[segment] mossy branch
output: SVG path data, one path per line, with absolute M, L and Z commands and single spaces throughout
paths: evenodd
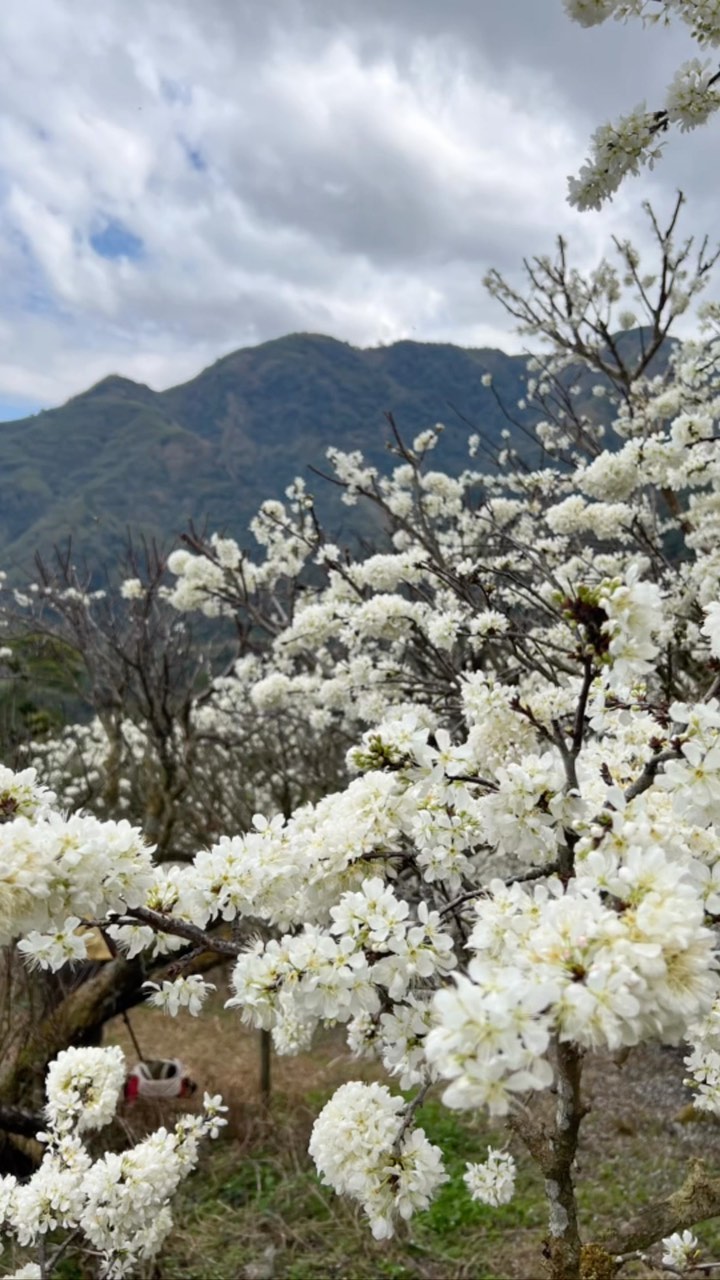
M 664 1198 L 646 1206 L 625 1224 L 617 1228 L 601 1242 L 610 1253 L 621 1254 L 645 1248 L 670 1235 L 707 1219 L 720 1215 L 720 1177 L 712 1175 L 703 1161 L 696 1159 L 691 1162 L 687 1176 L 681 1187 Z

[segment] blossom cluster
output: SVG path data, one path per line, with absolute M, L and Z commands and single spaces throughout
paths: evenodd
M 29 816 L 22 812 L 24 801 L 14 816 L 1 827 L 2 861 L 0 868 L 0 943 L 5 944 L 19 933 L 28 933 L 34 957 L 39 961 L 45 953 L 52 961 L 58 927 L 62 933 L 68 917 L 101 918 L 109 913 L 142 903 L 153 880 L 152 850 L 128 821 L 101 821 L 89 815 L 74 814 L 67 818 L 50 808 L 40 807 Z M 12 796 L 16 788 L 11 781 L 6 792 Z M 34 770 L 26 770 L 20 777 L 34 776 Z M 66 958 L 77 958 L 77 953 L 71 951 Z
M 488 1147 L 488 1157 L 485 1162 L 467 1163 L 464 1179 L 473 1199 L 492 1206 L 497 1206 L 507 1203 L 513 1198 L 516 1174 L 515 1162 L 509 1153 Z
M 63 1050 L 50 1066 L 47 1082 L 46 1132 L 40 1135 L 45 1149 L 40 1167 L 23 1183 L 10 1174 L 0 1178 L 0 1232 L 13 1236 L 21 1248 L 31 1248 L 58 1231 L 80 1234 L 99 1259 L 101 1276 L 114 1280 L 131 1273 L 144 1261 L 155 1257 L 172 1226 L 169 1202 L 180 1182 L 196 1166 L 201 1139 L 217 1135 L 225 1121 L 221 1113 L 226 1110 L 220 1098 L 205 1095 L 202 1113 L 181 1117 L 172 1131 L 162 1128 L 123 1153 L 108 1152 L 94 1161 L 83 1143 L 82 1133 L 108 1125 L 115 1113 L 125 1078 L 125 1062 L 119 1048 Z M 33 1262 L 18 1274 L 33 1275 Z
M 671 1044 L 682 1038 L 690 1021 L 708 1012 L 717 989 L 713 932 L 703 926 L 704 911 L 700 886 L 692 885 L 685 869 L 667 858 L 661 850 L 634 848 L 623 858 L 609 853 L 589 853 L 566 889 L 554 879 L 528 893 L 520 886 L 491 882 L 487 895 L 476 903 L 478 919 L 468 942 L 474 953 L 465 975 L 434 997 L 439 1019 L 426 1041 L 426 1053 L 441 1075 L 452 1080 L 444 1095 L 448 1106 L 487 1106 L 492 1114 L 507 1114 L 514 1093 L 547 1087 L 554 1075 L 546 1056 L 554 1036 L 590 1048 L 605 1047 L 615 1050 L 656 1036 Z
M 363 880 L 358 892 L 346 892 L 329 912 L 333 921 L 328 930 L 306 924 L 300 932 L 277 941 L 259 942 L 239 957 L 232 976 L 234 994 L 228 1003 L 241 1007 L 244 1017 L 267 1029 L 272 1028 L 277 1044 L 288 1045 L 288 1017 L 297 1048 L 302 1046 L 316 1023 L 347 1022 L 360 1016 L 378 1014 L 387 999 L 399 1007 L 415 985 L 430 983 L 450 971 L 455 965 L 452 937 L 440 928 L 439 913 L 429 912 L 426 903 L 419 904 L 416 924 L 409 917 L 409 909 L 379 877 Z M 301 1041 L 296 1039 L 298 1020 L 305 1028 Z
M 569 178 L 569 200 L 580 209 L 600 208 L 606 199 L 614 194 L 627 174 L 637 174 L 643 164 L 652 168 L 662 150 L 661 136 L 670 124 L 677 124 L 682 132 L 704 123 L 720 106 L 720 87 L 717 70 L 710 62 L 692 58 L 678 68 L 667 90 L 664 103 L 654 110 L 648 110 L 644 102 L 613 123 L 600 126 L 593 135 L 591 155 L 576 178 Z M 673 18 L 690 27 L 690 33 L 700 46 L 718 46 L 720 42 L 720 20 L 715 0 L 660 0 L 659 4 L 645 0 L 564 0 L 567 15 L 583 26 L 590 27 L 612 18 L 624 20 L 638 16 L 645 23 L 669 22 Z
M 368 1217 L 374 1237 L 381 1240 L 393 1234 L 395 1214 L 406 1219 L 429 1204 L 438 1186 L 447 1180 L 439 1148 L 430 1143 L 421 1128 L 406 1129 L 403 1114 L 406 1105 L 401 1097 L 391 1095 L 385 1085 L 353 1083 L 342 1085 L 323 1109 L 314 1124 L 309 1149 L 325 1184 L 359 1201 Z

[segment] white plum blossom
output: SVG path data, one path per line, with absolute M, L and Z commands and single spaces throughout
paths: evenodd
M 180 1009 L 186 1008 L 192 1016 L 197 1016 L 201 1011 L 210 992 L 215 989 L 215 985 L 204 981 L 200 975 L 191 975 L 187 977 L 179 977 L 173 980 L 163 981 L 161 985 L 151 982 L 144 982 L 143 987 L 153 993 L 148 996 L 147 1003 L 166 1012 L 171 1016 L 176 1016 Z
M 87 945 L 85 936 L 80 928 L 81 922 L 78 916 L 66 918 L 63 928 L 53 933 L 43 934 L 32 930 L 16 946 L 31 967 L 48 968 L 55 973 L 67 963 L 83 961 L 87 958 Z
M 78 1132 L 104 1127 L 112 1119 L 123 1087 L 125 1076 L 124 1059 L 120 1048 L 115 1047 L 106 1049 L 97 1048 L 69 1049 L 62 1051 L 50 1066 L 46 1082 L 47 1100 L 46 1113 L 49 1121 L 56 1129 L 76 1128 Z
M 717 70 L 709 61 L 702 62 L 696 58 L 683 64 L 676 73 L 668 88 L 665 103 L 669 121 L 678 124 L 681 131 L 688 131 L 706 122 L 709 117 L 720 105 L 720 88 L 718 87 Z
M 690 1230 L 686 1229 L 681 1232 L 675 1232 L 661 1241 L 664 1251 L 662 1258 L 663 1265 L 684 1271 L 698 1258 L 698 1240 Z
M 472 1199 L 496 1207 L 510 1202 L 514 1194 L 516 1174 L 516 1164 L 509 1152 L 488 1147 L 488 1156 L 486 1161 L 479 1163 L 468 1163 L 463 1179 L 470 1193 Z
M 340 1087 L 323 1109 L 314 1124 L 309 1149 L 324 1182 L 340 1193 L 349 1194 L 363 1205 L 376 1240 L 393 1236 L 395 1217 L 410 1218 L 413 1213 L 427 1207 L 436 1189 L 446 1178 L 439 1149 L 428 1142 L 422 1129 L 404 1128 L 403 1113 L 406 1105 L 401 1097 L 391 1095 L 385 1085 L 350 1083 Z
M 720 602 L 713 602 L 705 608 L 706 617 L 702 629 L 702 633 L 708 637 L 710 642 L 710 649 L 712 656 L 720 660 Z
M 666 92 L 665 101 L 655 110 L 649 110 L 643 102 L 634 111 L 612 123 L 600 126 L 592 136 L 591 155 L 578 176 L 569 179 L 569 201 L 579 209 L 600 208 L 607 198 L 613 195 L 626 175 L 638 173 L 643 164 L 652 168 L 660 154 L 664 132 L 672 124 L 677 124 L 683 133 L 705 122 L 720 106 L 717 69 L 709 62 L 694 58 L 679 66 Z M 688 25 L 691 35 L 700 46 L 720 44 L 720 18 L 715 0 L 663 0 L 659 6 L 649 5 L 643 0 L 563 0 L 570 18 L 588 29 L 611 18 L 625 20 L 636 16 L 647 24 L 674 18 Z
M 119 1047 L 64 1050 L 50 1066 L 47 1081 L 47 1132 L 41 1135 L 46 1150 L 37 1172 L 21 1184 L 13 1176 L 0 1177 L 0 1226 L 24 1247 L 36 1246 L 47 1234 L 60 1228 L 84 1238 L 99 1258 L 99 1275 L 115 1280 L 136 1270 L 139 1264 L 154 1257 L 173 1225 L 168 1203 L 182 1179 L 196 1166 L 201 1138 L 217 1136 L 224 1121 L 222 1099 L 206 1094 L 201 1115 L 180 1117 L 172 1132 L 162 1128 L 124 1153 L 109 1152 L 94 1161 L 83 1144 L 81 1133 L 106 1126 L 113 1118 L 125 1078 L 125 1062 Z M 31 1262 L 16 1275 L 41 1275 L 40 1268 Z
M 613 686 L 631 684 L 636 677 L 646 674 L 658 651 L 657 636 L 662 624 L 662 597 L 659 588 L 653 583 L 641 580 L 639 564 L 630 566 L 624 581 L 618 580 L 602 583 L 599 592 L 599 603 L 607 615 L 607 622 L 603 624 L 603 630 L 609 637 L 608 652 L 612 665 L 608 678 Z
M 625 177 L 630 174 L 637 175 L 644 164 L 653 167 L 661 152 L 661 145 L 658 141 L 658 126 L 653 114 L 643 101 L 626 115 L 618 118 L 615 122 L 601 125 L 594 132 L 591 139 L 591 154 L 589 160 L 581 167 L 578 178 L 569 177 L 569 202 L 580 210 L 600 209 L 605 200 L 616 192 Z
M 32 768 L 14 772 L 0 763 L 0 824 L 10 823 L 20 816 L 31 819 L 52 807 L 55 797 L 53 793 L 38 782 L 36 770 Z
M 137 830 L 124 820 L 102 822 L 92 816 L 75 814 L 65 819 L 56 812 L 41 810 L 32 817 L 22 813 L 0 827 L 0 940 L 6 942 L 19 932 L 45 932 L 50 923 L 63 923 L 71 916 L 95 918 L 142 902 L 153 878 L 151 851 Z

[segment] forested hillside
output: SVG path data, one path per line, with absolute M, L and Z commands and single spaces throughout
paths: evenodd
M 490 349 L 468 350 L 450 345 L 401 342 L 385 347 L 362 350 L 321 335 L 299 334 L 230 353 L 188 383 L 161 392 L 113 375 L 60 407 L 0 427 L 0 558 L 6 571 L 29 566 L 36 548 L 46 552 L 72 535 L 76 553 L 95 563 L 115 556 L 129 528 L 169 543 L 192 521 L 241 536 L 263 498 L 281 495 L 296 473 L 308 475 L 308 463 L 322 468 L 328 445 L 361 450 L 375 463 L 382 459 L 388 443 L 387 412 L 392 412 L 406 437 L 441 420 L 447 428 L 436 452 L 437 465 L 456 473 L 467 463 L 467 436 L 475 426 L 497 444 L 507 423 L 495 394 L 512 413 L 523 393 L 526 359 Z M 314 481 L 320 508 L 339 534 L 346 531 L 349 514 L 330 487 Z M 493 391 L 481 381 L 488 371 L 493 375 Z

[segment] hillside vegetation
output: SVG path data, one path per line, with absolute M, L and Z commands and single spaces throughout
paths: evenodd
M 186 384 L 161 392 L 113 375 L 56 409 L 0 426 L 0 560 L 7 571 L 30 567 L 35 550 L 45 552 L 72 536 L 76 553 L 96 566 L 104 559 L 115 559 L 127 529 L 169 543 L 192 521 L 241 536 L 262 499 L 280 496 L 296 473 L 308 476 L 308 463 L 322 468 L 327 446 L 360 450 L 374 463 L 386 456 L 388 429 L 384 415 L 391 410 L 406 437 L 441 420 L 448 425 L 436 455 L 438 468 L 457 472 L 467 463 L 467 436 L 475 425 L 497 443 L 507 422 L 492 391 L 482 384 L 483 373 L 492 372 L 494 390 L 511 411 L 523 393 L 526 358 L 488 349 L 468 350 L 450 345 L 401 341 L 389 347 L 361 350 L 321 335 L 299 334 L 228 354 Z M 316 479 L 320 508 L 340 536 L 347 529 L 349 513 L 331 490 Z

